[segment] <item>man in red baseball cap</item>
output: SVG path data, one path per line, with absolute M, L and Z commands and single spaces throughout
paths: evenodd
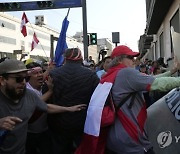
M 111 58 L 115 60 L 113 60 L 114 62 L 112 63 L 116 63 L 115 65 L 119 64 L 119 62 L 122 63 L 128 67 L 134 67 L 134 57 L 137 57 L 141 54 L 138 52 L 134 52 L 128 47 L 124 45 L 119 45 L 121 46 L 118 46 L 112 51 Z
M 152 76 L 143 74 L 134 68 L 134 57 L 140 56 L 138 52 L 134 52 L 127 46 L 122 45 L 116 47 L 113 51 L 111 55 L 112 60 L 110 68 L 107 73 L 102 80 L 106 80 L 104 81 L 108 82 L 110 78 L 113 84 L 111 90 L 115 106 L 119 106 L 119 109 L 117 111 L 117 119 L 113 125 L 110 129 L 109 135 L 107 141 L 107 146 L 109 150 L 113 153 L 130 154 L 154 154 L 152 146 L 149 140 L 146 132 L 144 128 L 147 116 L 146 107 L 146 103 L 143 96 L 143 91 L 152 91 L 157 90 L 162 91 L 166 91 L 174 88 L 180 86 L 180 78 L 170 77 L 156 78 Z M 121 104 L 121 100 L 127 97 L 125 103 Z M 177 68 L 172 71 L 174 72 L 169 72 L 169 76 L 177 70 Z
M 126 55 L 130 56 L 135 57 L 139 56 L 141 54 L 138 52 L 134 52 L 128 47 L 124 45 L 120 45 L 122 46 L 118 46 L 115 48 L 114 49 L 111 55 L 111 59 L 112 58 L 122 55 Z
M 108 154 L 154 154 L 153 148 L 148 138 L 147 134 L 145 130 L 145 125 L 147 116 L 146 107 L 146 103 L 143 96 L 143 91 L 154 91 L 152 90 L 166 91 L 174 88 L 180 86 L 180 78 L 172 77 L 164 77 L 156 78 L 149 75 L 143 74 L 134 68 L 134 58 L 140 54 L 138 52 L 134 52 L 127 46 L 122 45 L 116 47 L 113 51 L 111 55 L 112 60 L 110 63 L 110 67 L 105 75 L 101 78 L 100 82 L 93 93 L 89 104 L 84 129 L 84 136 L 83 141 L 76 152 L 76 154 L 95 154 L 104 153 L 105 149 L 105 145 L 107 144 Z M 101 124 L 101 120 L 103 119 L 103 108 L 111 91 L 112 99 L 116 107 L 116 118 L 114 123 L 109 128 L 108 137 L 106 140 L 106 133 L 102 134 L 103 128 Z M 169 76 L 180 68 L 177 64 L 178 68 L 166 73 L 170 75 Z

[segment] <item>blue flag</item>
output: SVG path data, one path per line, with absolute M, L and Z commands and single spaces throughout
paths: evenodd
M 57 66 L 63 65 L 62 64 L 64 60 L 64 55 L 63 57 L 64 52 L 68 47 L 66 41 L 66 34 L 69 23 L 68 19 L 67 21 L 67 16 L 66 16 L 63 21 L 61 30 L 60 35 L 58 39 L 58 40 L 55 52 L 55 59 L 54 59 L 56 63 L 56 67 Z

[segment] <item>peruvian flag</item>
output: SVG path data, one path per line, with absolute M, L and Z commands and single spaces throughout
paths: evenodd
M 80 145 L 77 149 L 75 153 L 76 154 L 104 154 L 105 147 L 106 143 L 106 140 L 109 128 L 101 128 L 101 121 L 102 113 L 105 103 L 106 100 L 109 94 L 115 80 L 117 74 L 122 68 L 126 67 L 126 66 L 122 64 L 118 64 L 120 65 L 113 67 L 108 70 L 107 74 L 103 77 L 93 93 L 88 108 L 87 115 L 85 123 L 84 131 L 84 135 L 82 141 Z
M 25 13 L 24 11 L 21 22 L 21 32 L 25 38 L 27 36 L 26 23 L 28 23 L 29 22 Z
M 31 51 L 36 47 L 39 42 L 39 41 L 34 31 L 33 38 L 31 46 Z

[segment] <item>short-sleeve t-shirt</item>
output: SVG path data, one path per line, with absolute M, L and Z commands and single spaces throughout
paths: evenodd
M 8 132 L 1 146 L 0 147 L 0 153 L 3 154 L 24 154 L 25 152 L 25 147 L 26 137 L 28 125 L 28 121 L 31 117 L 36 108 L 37 109 L 41 111 L 47 112 L 47 104 L 42 101 L 34 92 L 28 89 L 26 89 L 26 91 L 24 95 L 21 99 L 17 104 L 14 103 L 9 99 L 0 91 L 0 118 L 2 118 L 8 116 L 15 116 L 23 120 L 22 121 L 22 122 L 17 124 L 13 130 Z
M 151 146 L 144 132 L 144 126 L 146 118 L 146 107 L 144 99 L 142 93 L 143 91 L 147 91 L 149 90 L 151 85 L 154 80 L 153 76 L 146 75 L 141 73 L 133 68 L 126 67 L 128 68 L 124 68 L 118 72 L 114 83 L 112 88 L 112 92 L 113 100 L 116 106 L 120 103 L 122 99 L 128 95 L 130 93 L 134 93 L 135 91 L 135 97 L 133 103 L 133 104 L 130 109 L 129 106 L 131 102 L 131 98 L 132 96 L 121 106 L 120 111 L 120 119 L 118 116 L 116 119 L 115 124 L 111 127 L 110 132 L 108 138 L 108 148 L 114 151 L 115 152 L 122 154 L 144 154 L 144 148 L 148 150 Z

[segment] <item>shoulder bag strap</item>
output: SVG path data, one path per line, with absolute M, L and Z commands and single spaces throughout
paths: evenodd
M 134 96 L 135 99 L 135 97 L 136 92 L 131 92 L 133 93 L 129 93 L 126 97 L 123 98 L 116 108 L 116 112 L 129 98 L 130 98 L 131 97 L 131 98 L 131 102 L 132 100 L 133 97 L 132 98 L 131 96 L 133 96 Z M 131 105 L 132 103 L 129 104 Z
M 110 98 L 110 104 L 113 111 L 114 112 L 116 112 L 115 106 L 113 101 L 112 94 L 112 93 L 111 90 L 109 94 Z
M 129 106 L 127 107 L 130 109 L 131 109 L 134 103 L 135 98 L 136 94 L 135 92 L 133 93 L 132 94 L 132 95 Z

